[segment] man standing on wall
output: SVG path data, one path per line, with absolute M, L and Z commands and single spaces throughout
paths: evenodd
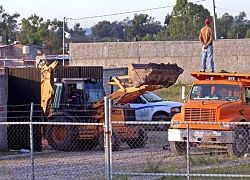
M 210 27 L 210 21 L 211 20 L 207 19 L 205 21 L 205 26 L 201 29 L 199 37 L 199 39 L 202 44 L 202 69 L 204 69 L 200 72 L 205 72 L 206 68 L 206 62 L 207 56 L 209 57 L 210 67 L 210 71 L 213 72 L 214 72 L 214 68 L 213 51 L 213 36 L 212 29 Z

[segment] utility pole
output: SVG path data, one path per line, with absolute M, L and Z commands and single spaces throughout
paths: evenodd
M 213 0 L 213 15 L 214 29 L 214 36 L 215 40 L 217 40 L 217 36 L 216 25 L 216 19 L 215 6 L 215 0 Z
M 64 39 L 65 34 L 65 30 L 64 25 L 65 27 L 65 21 L 66 17 L 64 17 L 63 20 L 63 67 L 64 65 L 64 60 L 65 62 L 64 58 L 65 60 L 64 53 L 64 47 L 65 41 L 64 43 L 65 37 Z

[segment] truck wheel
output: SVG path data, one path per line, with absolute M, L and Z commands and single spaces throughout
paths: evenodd
M 234 156 L 239 157 L 243 156 L 247 151 L 248 149 L 249 138 L 247 130 L 243 126 L 239 126 L 234 132 L 235 135 L 234 136 L 233 143 L 231 144 L 227 144 L 227 151 L 229 156 L 232 157 Z
M 46 128 L 46 138 L 48 142 L 49 145 L 52 146 L 53 149 L 58 150 L 68 151 L 73 150 L 75 143 L 76 145 L 78 130 L 77 132 L 77 127 L 72 125 L 47 125 Z M 52 119 L 51 122 L 61 122 L 66 123 L 64 122 L 69 122 L 71 121 L 67 118 L 63 117 L 59 117 Z
M 121 144 L 121 140 L 120 135 L 116 130 L 112 129 L 112 140 L 111 138 L 112 146 L 112 151 L 116 151 L 120 149 Z M 103 150 L 105 149 L 104 147 L 105 143 L 104 142 L 104 131 L 102 131 L 99 136 L 99 145 L 102 151 Z
M 127 139 L 126 142 L 130 148 L 141 148 L 145 147 L 145 146 L 147 143 L 148 136 L 146 131 L 141 127 L 139 127 L 139 136 L 136 138 L 131 139 Z
M 158 115 L 154 117 L 153 116 L 153 121 L 162 122 L 170 121 L 168 117 L 167 116 L 162 114 L 163 115 Z M 161 131 L 165 131 L 169 128 L 169 124 L 156 124 L 155 126 L 156 130 Z
M 187 149 L 187 145 L 186 142 L 180 142 L 170 141 L 169 144 L 170 144 L 170 148 L 171 152 L 172 152 L 177 156 L 184 155 L 182 154 L 186 153 Z

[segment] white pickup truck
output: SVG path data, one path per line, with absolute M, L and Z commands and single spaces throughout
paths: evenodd
M 137 121 L 160 121 L 158 122 L 166 121 L 170 121 L 174 114 L 179 113 L 183 104 L 184 103 L 169 101 L 165 101 L 161 98 L 152 92 L 146 92 L 136 99 L 131 102 L 130 105 L 131 108 L 135 108 L 136 118 Z M 169 126 L 169 124 L 156 124 L 155 127 L 158 130 L 167 130 Z

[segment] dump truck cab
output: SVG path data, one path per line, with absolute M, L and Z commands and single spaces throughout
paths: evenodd
M 187 132 L 187 125 L 189 129 L 189 142 L 196 146 L 209 145 L 213 148 L 217 145 L 222 145 L 216 147 L 227 149 L 228 154 L 231 156 L 242 156 L 246 152 L 249 141 L 249 130 L 247 125 L 232 124 L 225 124 L 232 122 L 250 122 L 250 106 L 249 102 L 250 94 L 250 74 L 224 73 L 211 73 L 195 72 L 190 74 L 197 79 L 193 84 L 186 103 L 182 107 L 181 113 L 175 115 L 172 119 L 172 124 L 168 133 L 168 138 L 171 150 L 176 154 L 180 154 L 186 150 Z

